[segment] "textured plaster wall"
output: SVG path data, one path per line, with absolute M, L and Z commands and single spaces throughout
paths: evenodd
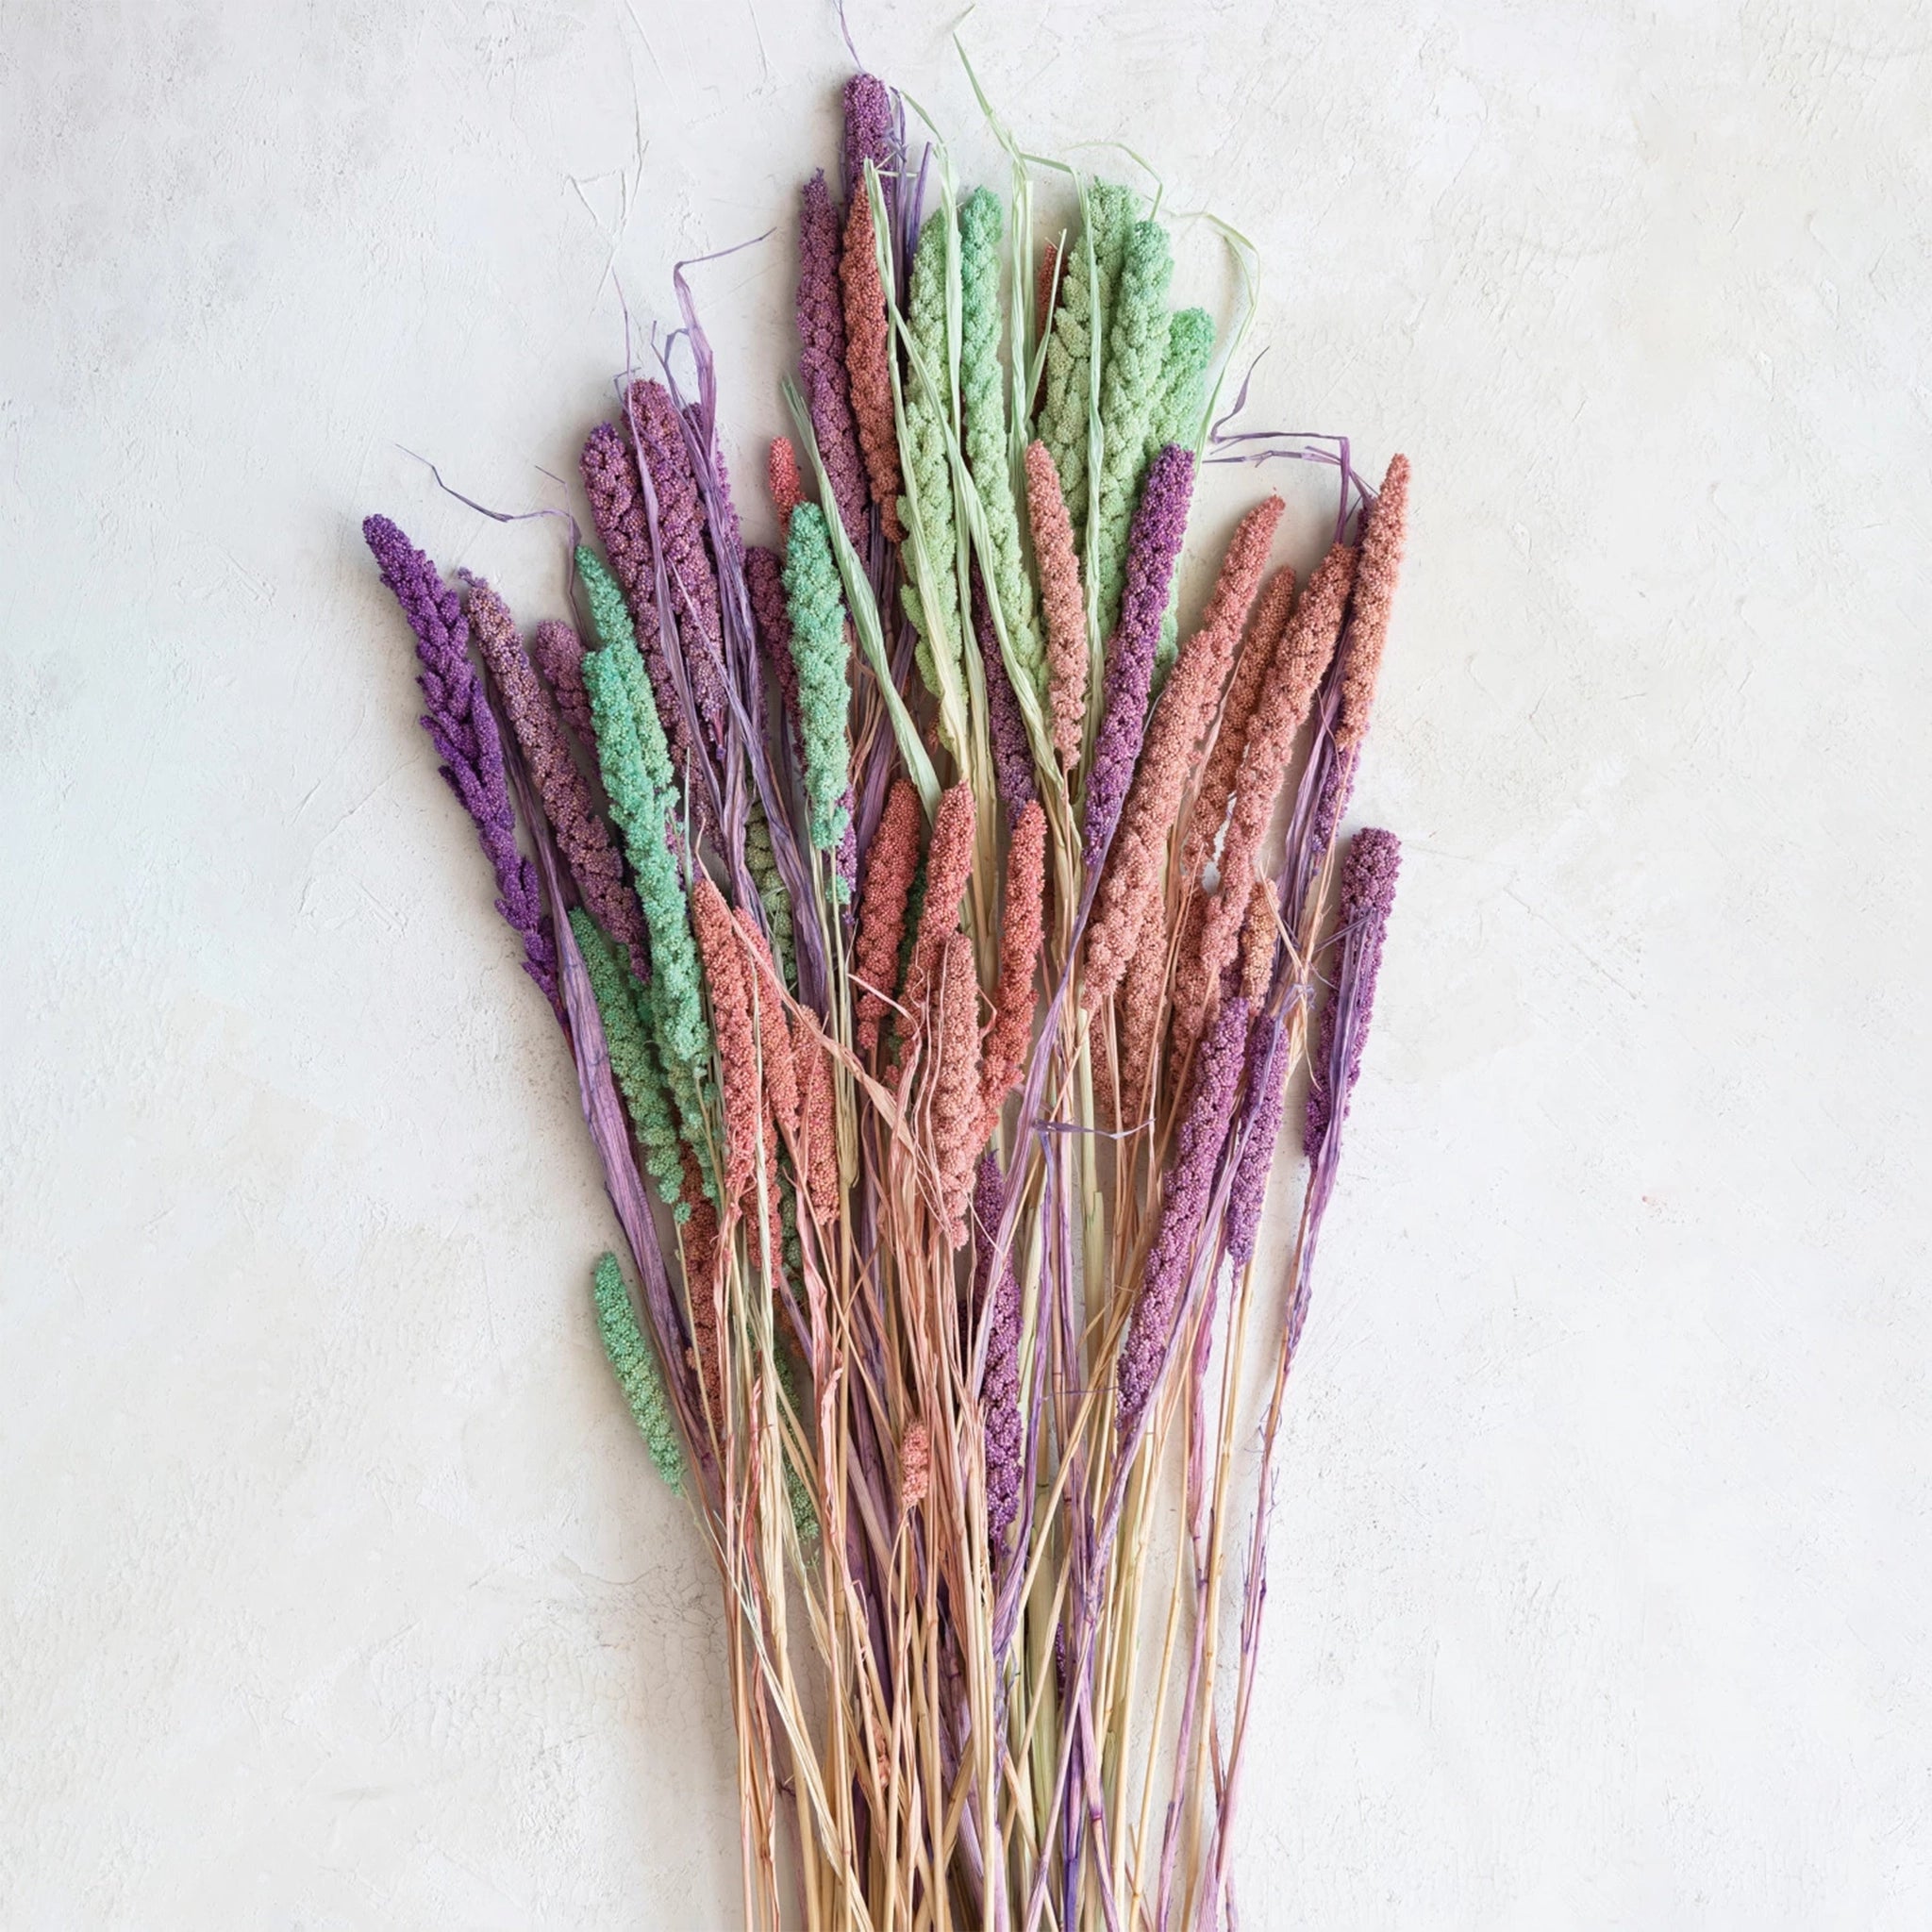
M 1420 506 L 1380 718 L 1357 806 L 1409 840 L 1403 897 L 1292 1410 L 1241 1878 L 1247 1928 L 1917 1928 L 1932 1922 L 1932 1430 L 1926 962 L 1932 70 L 1922 11 L 1898 4 L 1357 0 L 1181 6 L 981 6 L 968 28 L 987 85 L 1034 144 L 1124 135 L 1162 169 L 1172 208 L 1212 208 L 1256 238 L 1267 265 L 1257 417 L 1412 454 Z M 447 565 L 485 569 L 532 619 L 560 608 L 559 525 L 490 524 L 438 492 L 406 446 L 494 506 L 550 502 L 624 353 L 614 267 L 639 320 L 663 314 L 672 258 L 780 230 L 699 279 L 743 478 L 778 421 L 795 181 L 833 150 L 841 45 L 827 7 L 571 0 L 261 6 L 6 3 L 0 90 L 0 1927 L 726 1927 L 736 1870 L 715 1599 L 692 1530 L 653 1478 L 593 1349 L 586 1271 L 612 1232 L 553 1028 L 493 915 L 478 855 L 417 733 L 407 639 L 356 540 L 366 508 L 391 510 Z M 969 175 L 996 168 L 937 12 L 852 0 L 860 49 L 954 131 Z M 1326 492 L 1288 475 L 1292 552 L 1314 555 Z M 1253 478 L 1223 475 L 1195 525 L 1196 569 Z M 1184 231 L 1183 281 L 1224 288 L 1211 232 Z

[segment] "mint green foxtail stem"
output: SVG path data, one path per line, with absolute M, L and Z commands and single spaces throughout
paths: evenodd
M 962 303 L 961 385 L 965 444 L 971 475 L 981 501 L 989 552 L 988 587 L 999 605 L 1014 663 L 1030 681 L 1039 704 L 1046 698 L 1046 661 L 1033 581 L 1024 561 L 1007 426 L 1000 358 L 1000 247 L 1004 219 L 999 201 L 990 190 L 980 188 L 962 204 L 959 216 Z
M 916 660 L 927 691 L 940 697 L 946 684 L 958 684 L 963 624 L 954 563 L 957 545 L 957 523 L 950 453 L 953 433 L 941 397 L 933 393 L 931 383 L 913 377 L 906 384 L 903 406 L 903 461 L 908 492 L 900 503 L 900 519 L 910 530 L 916 522 L 929 567 L 922 585 L 905 584 L 904 604 L 917 633 Z M 945 380 L 948 368 L 945 257 L 951 242 L 943 208 L 926 218 L 914 257 L 907 322 L 911 352 L 934 382 Z
M 1102 458 L 1097 492 L 1097 524 L 1088 538 L 1091 573 L 1097 591 L 1101 636 L 1112 634 L 1124 589 L 1129 525 L 1153 451 L 1148 441 L 1162 392 L 1162 375 L 1168 353 L 1169 325 L 1166 304 L 1173 273 L 1172 250 L 1164 230 L 1152 220 L 1135 223 L 1128 232 L 1114 313 L 1109 320 L 1101 408 Z
M 835 852 L 850 822 L 848 620 L 824 512 L 814 503 L 803 502 L 791 512 L 783 574 L 791 630 L 791 654 L 796 672 L 811 844 L 822 852 Z
M 659 1361 L 638 1324 L 627 1289 L 615 1256 L 608 1251 L 598 1259 L 593 1275 L 593 1299 L 600 1338 L 619 1386 L 644 1441 L 651 1460 L 673 1492 L 682 1492 L 686 1464 L 683 1448 L 673 1418 Z
M 701 999 L 699 962 L 673 841 L 675 792 L 666 741 L 620 588 L 595 554 L 580 546 L 575 558 L 600 647 L 583 658 L 584 680 L 595 729 L 600 768 L 610 808 L 622 832 L 650 936 L 653 976 L 650 1004 L 661 1069 L 676 1105 L 684 1134 L 705 1170 L 708 1170 L 705 1086 L 711 1058 L 711 1040 Z
M 1199 451 L 1207 392 L 1207 375 L 1212 358 L 1214 340 L 1213 321 L 1203 308 L 1191 308 L 1176 311 L 1170 317 L 1158 396 L 1145 445 L 1145 460 L 1150 462 L 1159 448 L 1170 442 Z
M 1205 308 L 1191 308 L 1174 312 L 1169 322 L 1167 348 L 1160 379 L 1160 391 L 1146 441 L 1146 462 L 1167 442 L 1192 449 L 1199 455 L 1204 434 L 1208 372 L 1212 358 L 1214 338 L 1213 324 Z M 1155 664 L 1155 689 L 1163 685 L 1177 651 L 1177 610 L 1178 578 L 1164 616 Z
M 642 1150 L 645 1167 L 664 1202 L 673 1205 L 674 1218 L 681 1223 L 689 1217 L 690 1206 L 679 1199 L 682 1177 L 681 1147 L 673 1101 L 662 1076 L 652 1037 L 650 989 L 634 978 L 619 951 L 582 908 L 574 908 L 569 915 L 596 1002 L 613 1074 Z
M 1130 210 L 1129 192 L 1117 183 L 1096 182 L 1087 191 L 1088 227 L 1070 246 L 1045 358 L 1045 393 L 1037 426 L 1058 474 L 1076 547 L 1083 555 L 1089 500 L 1090 445 L 1097 384 L 1095 363 L 1104 358 L 1106 313 L 1111 307 Z
M 791 898 L 778 867 L 768 821 L 760 802 L 755 794 L 749 802 L 745 837 L 745 863 L 764 912 L 773 950 L 788 989 L 796 990 L 795 941 Z

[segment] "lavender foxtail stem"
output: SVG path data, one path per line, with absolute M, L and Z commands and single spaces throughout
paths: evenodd
M 701 834 L 707 826 L 708 802 L 697 741 L 673 664 L 675 638 L 667 638 L 658 593 L 658 571 L 637 456 L 629 437 L 611 423 L 600 423 L 591 429 L 581 451 L 580 468 L 594 524 L 634 624 L 638 642 L 676 769 L 683 780 Z M 568 704 L 583 691 L 579 650 L 574 694 L 566 691 L 569 673 L 558 687 L 559 700 Z M 592 741 L 588 717 L 579 726 L 587 744 Z
M 822 170 L 806 184 L 802 194 L 799 227 L 800 261 L 795 308 L 801 349 L 801 386 L 835 501 L 833 505 L 855 546 L 866 541 L 867 475 L 861 458 L 846 367 L 847 333 L 841 279 L 841 225 Z
M 1084 799 L 1083 855 L 1090 874 L 1098 871 L 1110 842 L 1130 782 L 1145 725 L 1155 654 L 1190 508 L 1194 473 L 1192 453 L 1169 444 L 1154 459 L 1131 526 L 1119 619 L 1107 649 L 1100 724 Z
M 1340 1131 L 1359 1070 L 1364 1042 L 1372 1016 L 1384 939 L 1400 871 L 1400 846 L 1394 833 L 1369 827 L 1352 839 L 1341 870 L 1338 938 L 1341 958 L 1335 991 L 1324 1014 L 1319 1049 L 1311 1058 L 1303 1149 L 1312 1161 L 1332 1161 L 1339 1147 Z
M 656 493 L 658 559 L 667 574 L 682 645 L 684 669 L 691 701 L 714 754 L 723 758 L 726 744 L 728 703 L 719 583 L 705 543 L 706 515 L 676 405 L 663 382 L 638 379 L 626 392 L 627 419 L 637 450 Z
M 1260 1614 L 1265 1596 L 1271 1472 L 1287 1380 L 1306 1320 L 1317 1241 L 1338 1172 L 1341 1133 L 1374 1008 L 1375 987 L 1400 867 L 1400 843 L 1391 832 L 1374 827 L 1357 834 L 1344 858 L 1341 893 L 1340 966 L 1312 1067 L 1304 1141 L 1312 1163 L 1290 1269 L 1290 1296 L 1263 1438 L 1259 1494 L 1252 1528 L 1241 1637 L 1241 1665 L 1227 1767 L 1212 1838 L 1208 1899 L 1219 1898 L 1225 1884 L 1241 1762 L 1252 1702 Z
M 390 519 L 373 514 L 363 524 L 364 538 L 415 635 L 420 684 L 428 708 L 420 720 L 441 757 L 441 774 L 470 814 L 497 882 L 497 909 L 524 941 L 524 968 L 562 1020 L 555 932 L 543 906 L 534 867 L 519 851 L 500 736 L 478 673 L 468 658 L 469 627 L 457 594 L 446 587 L 431 563 Z
M 1252 1257 L 1281 1124 L 1289 1068 L 1280 1058 L 1287 1034 L 1282 1015 L 1263 1013 L 1255 1020 L 1249 1046 L 1249 1083 L 1239 1130 L 1240 1148 L 1226 1210 L 1224 1246 L 1229 1260 L 1239 1269 Z
M 650 978 L 648 944 L 642 912 L 633 890 L 624 879 L 621 858 L 564 740 L 562 725 L 529 663 L 508 608 L 484 579 L 470 575 L 467 616 L 565 863 L 584 903 L 604 931 L 626 951 L 633 974 L 642 982 Z
M 1019 1407 L 1020 1289 L 1010 1254 L 1003 1258 L 996 1278 L 992 1271 L 994 1237 L 1005 1207 L 1005 1178 L 990 1147 L 980 1157 L 974 1200 L 975 1256 L 974 1316 L 987 1325 L 986 1356 L 979 1395 L 984 1432 L 987 1532 L 996 1572 L 1000 1567 L 1003 1542 L 1018 1513 L 1024 1468 L 1024 1442 Z
M 1238 994 L 1224 1002 L 1192 1071 L 1190 1094 L 1163 1185 L 1159 1218 L 1144 1267 L 1140 1295 L 1122 1352 L 1118 1374 L 1122 1438 L 1125 1441 L 1154 1393 L 1170 1354 L 1176 1313 L 1186 1286 L 1241 1084 L 1248 1022 L 1247 1004 Z

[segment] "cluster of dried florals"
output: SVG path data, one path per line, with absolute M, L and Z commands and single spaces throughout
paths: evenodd
M 415 634 L 429 733 L 493 867 L 502 909 L 560 1024 L 629 1254 L 594 1270 L 595 1321 L 653 1462 L 689 1501 L 723 1586 L 719 1632 L 734 1705 L 746 1923 L 760 1927 L 1175 1928 L 1233 1923 L 1230 1856 L 1255 1682 L 1271 1461 L 1372 1004 L 1399 854 L 1385 830 L 1338 837 L 1368 725 L 1405 534 L 1407 460 L 1370 489 L 1339 438 L 1274 443 L 1211 425 L 1222 356 L 1206 312 L 1170 307 L 1170 237 L 1128 189 L 1074 174 L 1066 228 L 1036 236 L 1031 160 L 1011 144 L 1012 193 L 958 192 L 943 147 L 909 143 L 899 97 L 865 73 L 846 86 L 841 195 L 817 173 L 800 208 L 794 437 L 773 444 L 764 483 L 783 541 L 748 545 L 722 451 L 714 362 L 679 272 L 680 325 L 582 445 L 581 475 L 599 547 L 575 551 L 576 621 L 519 625 L 480 577 L 454 591 L 388 519 L 370 517 L 365 537 Z M 1341 486 L 1333 545 L 1306 575 L 1270 563 L 1283 502 L 1261 500 L 1232 529 L 1197 626 L 1178 632 L 1175 578 L 1198 464 L 1264 453 L 1328 461 Z M 1305 1092 L 1300 1216 L 1281 1268 L 1256 1278 L 1257 1231 L 1290 1090 Z M 1263 849 L 1285 793 L 1285 853 L 1271 877 Z

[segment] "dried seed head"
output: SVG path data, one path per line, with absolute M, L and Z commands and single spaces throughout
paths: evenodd
M 725 1146 L 724 1197 L 727 1208 L 735 1205 L 752 1180 L 762 1135 L 762 1107 L 752 999 L 733 916 L 717 886 L 701 871 L 691 889 L 691 918 L 702 960 L 709 998 L 721 1072 Z
M 804 496 L 801 475 L 795 452 L 789 439 L 781 436 L 774 439 L 770 446 L 767 468 L 768 490 L 782 530 L 788 527 L 791 514 Z
M 857 1008 L 857 1041 L 861 1052 L 869 1056 L 876 1049 L 881 1023 L 891 1010 L 908 898 L 921 857 L 922 808 L 917 789 L 908 777 L 894 779 L 868 851 L 852 969 L 859 987 Z
M 1259 877 L 1254 881 L 1241 940 L 1241 994 L 1251 1008 L 1258 1008 L 1266 994 L 1279 938 L 1279 930 L 1274 891 L 1268 880 Z
M 931 1443 L 927 1424 L 922 1420 L 915 1420 L 908 1428 L 900 1445 L 901 1494 L 902 1508 L 908 1511 L 924 1502 L 929 1491 L 931 1469 Z
M 1406 541 L 1410 469 L 1407 458 L 1398 453 L 1389 464 L 1380 493 L 1366 521 L 1351 608 L 1347 650 L 1343 663 L 1335 734 L 1338 750 L 1347 753 L 1358 747 L 1367 731 Z
M 1063 769 L 1071 770 L 1080 756 L 1084 741 L 1089 659 L 1080 575 L 1069 513 L 1054 461 L 1044 442 L 1036 441 L 1026 448 L 1025 462 L 1028 509 L 1046 628 L 1049 694 L 1055 749 Z
M 890 321 L 877 261 L 871 208 L 861 179 L 854 179 L 843 240 L 841 271 L 846 334 L 846 358 L 850 397 L 872 499 L 877 508 L 886 537 L 895 544 L 906 535 L 897 510 L 902 482 L 892 394 Z
M 1008 853 L 1000 945 L 1000 967 L 995 1013 L 984 1038 L 982 1066 L 982 1140 L 995 1131 L 1006 1097 L 1020 1075 L 1031 1040 L 1037 995 L 1036 977 L 1042 935 L 1045 868 L 1045 817 L 1036 799 L 1027 805 L 1015 823 Z
M 934 1055 L 929 1090 L 930 1133 L 941 1189 L 942 1213 L 950 1240 L 956 1244 L 965 1239 L 965 1208 L 971 1192 L 975 1159 L 984 1142 L 980 1089 L 981 1041 L 978 1008 L 979 991 L 971 937 L 957 930 L 944 941 L 928 1031 Z
M 941 793 L 927 857 L 924 896 L 902 996 L 908 1025 L 915 1034 L 921 1025 L 944 945 L 958 930 L 961 901 L 970 878 L 976 824 L 976 810 L 970 784 L 963 780 Z

